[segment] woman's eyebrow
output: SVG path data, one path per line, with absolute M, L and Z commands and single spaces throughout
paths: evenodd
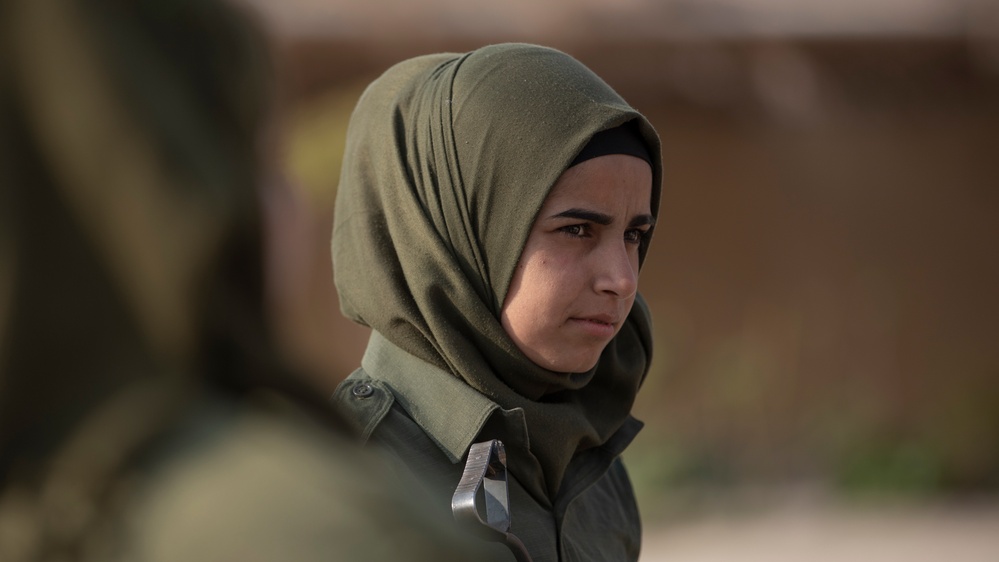
M 601 225 L 610 225 L 613 221 L 613 217 L 604 213 L 578 208 L 572 208 L 554 215 L 549 218 L 570 218 L 589 221 Z
M 656 222 L 655 218 L 650 214 L 642 214 L 634 217 L 629 223 L 629 227 L 654 226 Z
M 569 218 L 589 221 L 601 225 L 610 225 L 613 221 L 613 217 L 607 214 L 589 210 L 577 208 L 573 208 L 553 215 L 549 218 Z M 629 228 L 645 226 L 654 226 L 656 222 L 654 217 L 650 214 L 642 214 L 634 217 L 629 223 Z

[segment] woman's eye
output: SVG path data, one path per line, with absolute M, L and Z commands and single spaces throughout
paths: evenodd
M 575 225 L 570 225 L 560 228 L 560 231 L 570 236 L 575 237 L 583 237 L 587 234 L 587 230 L 585 225 L 581 224 L 573 224 Z
M 645 236 L 646 232 L 639 229 L 630 229 L 625 232 L 625 241 L 629 243 L 637 244 L 641 243 Z

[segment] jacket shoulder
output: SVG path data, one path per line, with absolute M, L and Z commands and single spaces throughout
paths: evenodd
M 368 441 L 376 427 L 382 422 L 394 403 L 394 398 L 393 394 L 386 384 L 371 377 L 360 367 L 339 384 L 331 398 L 332 406 L 348 425 L 351 430 L 364 442 Z

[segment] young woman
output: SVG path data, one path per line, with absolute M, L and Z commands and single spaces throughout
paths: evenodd
M 470 444 L 490 439 L 502 439 L 508 456 L 513 533 L 524 542 L 534 561 L 637 560 L 640 543 L 640 523 L 632 488 L 618 456 L 642 426 L 629 413 L 652 356 L 650 312 L 635 290 L 657 213 L 661 183 L 660 142 L 650 123 L 585 66 L 562 52 L 533 45 L 503 43 L 462 54 L 429 55 L 398 63 L 367 88 L 352 116 L 337 201 L 332 246 L 336 282 L 344 315 L 374 329 L 361 367 L 338 388 L 333 402 L 365 439 L 386 448 L 406 471 L 431 490 L 447 510 Z M 497 558 L 511 557 L 497 544 Z

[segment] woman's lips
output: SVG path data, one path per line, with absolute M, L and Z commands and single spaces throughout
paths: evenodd
M 609 339 L 613 337 L 616 332 L 616 322 L 613 316 L 605 315 L 595 315 L 597 316 L 579 317 L 575 317 L 570 320 L 577 325 L 587 333 L 599 337 Z

